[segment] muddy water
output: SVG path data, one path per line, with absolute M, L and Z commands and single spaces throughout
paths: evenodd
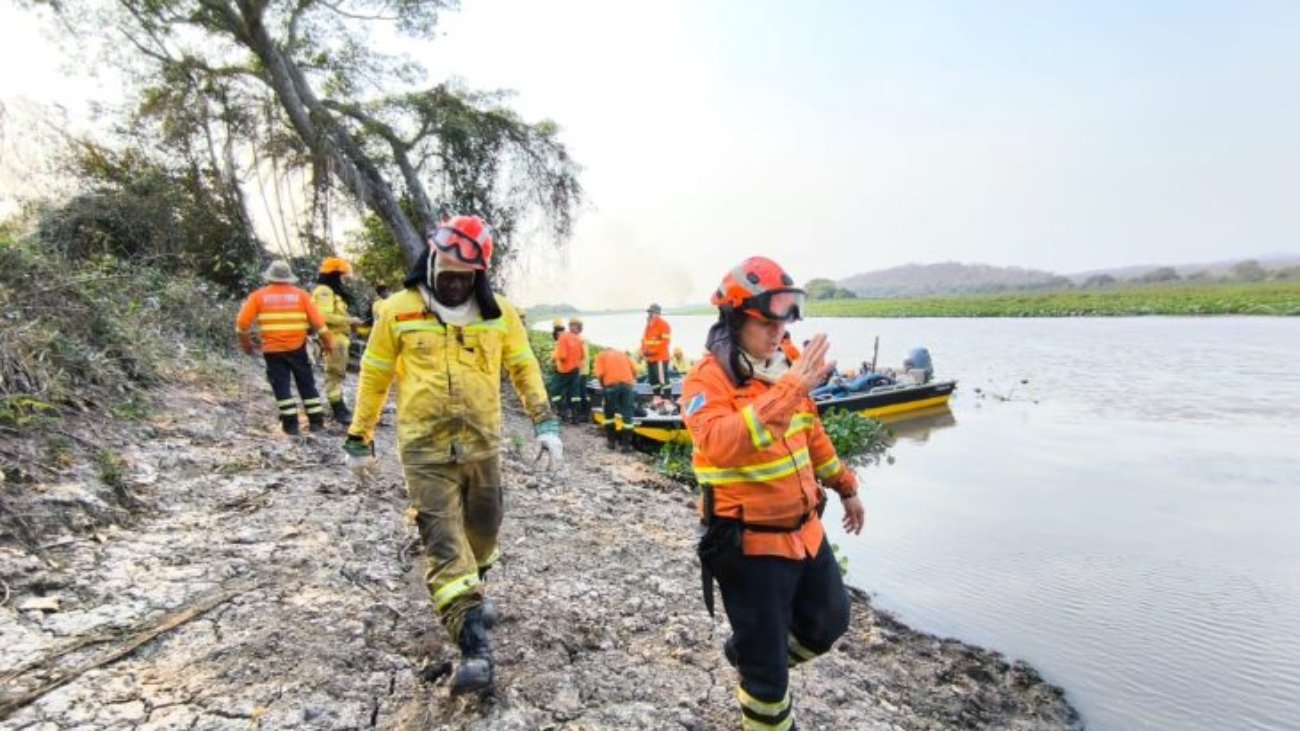
M 850 558 L 850 580 L 915 627 L 994 648 L 1032 663 L 1066 690 L 1092 729 L 1300 729 L 1300 468 L 1300 320 L 1241 318 L 1119 318 L 1115 319 L 820 319 L 796 325 L 796 338 L 827 331 L 841 364 L 872 357 L 872 337 L 881 335 L 880 362 L 896 365 L 912 345 L 928 345 L 941 375 L 961 380 L 950 413 L 901 429 L 892 464 L 865 469 L 869 529 L 859 538 L 836 536 Z M 593 341 L 634 347 L 642 319 L 638 315 L 587 318 L 587 333 Z M 700 347 L 709 318 L 670 318 L 688 354 Z

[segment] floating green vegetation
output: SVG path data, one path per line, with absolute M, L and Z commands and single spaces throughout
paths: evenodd
M 833 300 L 809 303 L 809 315 L 824 317 L 1051 317 L 1163 315 L 1249 315 L 1300 316 L 1300 281 L 1255 283 L 1120 285 L 1103 289 L 950 296 L 923 298 Z

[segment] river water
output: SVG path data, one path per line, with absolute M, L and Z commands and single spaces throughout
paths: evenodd
M 873 337 L 880 336 L 880 364 L 898 364 L 913 345 L 931 349 L 939 377 L 960 380 L 949 412 L 898 426 L 892 462 L 861 469 L 869 519 L 862 536 L 846 537 L 838 531 L 835 500 L 827 515 L 832 537 L 849 557 L 849 581 L 872 594 L 876 604 L 918 629 L 979 644 L 1028 661 L 1065 690 L 1090 727 L 1099 731 L 1267 729 L 1300 729 L 1300 320 L 1260 318 L 1147 318 L 1098 319 L 813 319 L 794 326 L 796 341 L 824 331 L 842 367 L 871 358 Z M 638 343 L 643 315 L 586 317 L 586 334 L 592 342 L 631 349 Z M 696 356 L 711 317 L 672 317 L 674 341 Z

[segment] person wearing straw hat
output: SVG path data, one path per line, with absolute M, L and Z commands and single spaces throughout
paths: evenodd
M 259 333 L 262 354 L 266 364 L 266 374 L 277 401 L 282 429 L 287 435 L 299 434 L 298 406 L 293 396 L 293 387 L 295 383 L 308 417 L 310 430 L 317 431 L 324 428 L 324 410 L 314 380 L 306 345 L 309 332 L 317 333 L 327 350 L 332 346 L 332 339 L 323 316 L 308 293 L 293 285 L 298 281 L 287 262 L 275 259 L 262 276 L 267 284 L 250 295 L 243 304 L 237 317 L 236 328 L 240 348 L 248 355 L 256 353 L 251 330 L 255 325 Z

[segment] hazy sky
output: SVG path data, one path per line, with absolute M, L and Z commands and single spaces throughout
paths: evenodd
M 1118 265 L 1211 260 L 1300 248 L 1300 2 L 1042 2 L 850 2 L 660 0 L 651 4 L 586 0 L 463 0 L 463 10 L 444 18 L 442 39 L 417 50 L 438 79 L 454 74 L 474 86 L 517 89 L 516 105 L 528 118 L 552 117 L 581 165 L 589 202 L 566 253 L 538 250 L 516 280 L 514 295 L 525 302 L 564 300 L 588 308 L 702 301 L 728 267 L 749 254 L 769 254 L 799 278 L 834 277 L 910 262 L 955 260 L 1071 271 Z M 0 94 L 40 93 L 53 87 L 12 69 L 34 67 L 40 41 L 0 9 Z

